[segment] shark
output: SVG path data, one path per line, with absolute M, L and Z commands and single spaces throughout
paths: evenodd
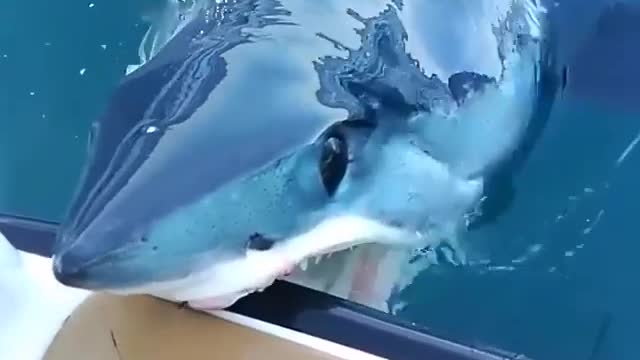
M 148 294 L 206 311 L 226 308 L 248 294 L 265 289 L 278 279 L 284 279 L 383 309 L 392 293 L 406 285 L 416 273 L 416 250 L 454 242 L 458 233 L 468 225 L 470 214 L 482 204 L 491 180 L 520 150 L 537 123 L 534 119 L 545 67 L 545 9 L 534 0 L 406 0 L 402 1 L 202 0 L 190 10 L 144 61 L 131 69 L 113 93 L 104 113 L 92 123 L 88 144 L 88 160 L 53 250 L 53 272 L 58 282 L 70 287 L 121 294 Z

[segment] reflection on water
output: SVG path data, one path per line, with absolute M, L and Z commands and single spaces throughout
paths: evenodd
M 560 43 L 560 62 L 566 66 L 564 89 L 536 146 L 516 177 L 510 192 L 501 186 L 494 195 L 505 197 L 506 210 L 470 231 L 463 240 L 468 265 L 454 266 L 445 260 L 425 271 L 399 296 L 398 303 L 407 304 L 397 314 L 460 339 L 503 348 L 541 359 L 636 359 L 632 346 L 640 314 L 635 308 L 640 290 L 633 278 L 635 255 L 633 214 L 638 213 L 635 164 L 640 161 L 634 148 L 640 129 L 638 121 L 638 54 L 634 54 L 630 40 L 640 36 L 640 9 L 620 6 L 601 9 L 602 2 L 592 1 L 588 7 L 581 2 L 565 0 L 548 5 Z M 88 121 L 102 109 L 108 89 L 121 77 L 128 65 L 138 63 L 137 46 L 145 31 L 138 18 L 144 7 L 96 1 L 94 6 L 64 7 L 42 4 L 48 15 L 35 12 L 31 21 L 16 23 L 16 17 L 0 22 L 0 35 L 12 34 L 23 40 L 16 42 L 0 36 L 0 76 L 12 85 L 0 87 L 1 165 L 12 175 L 0 177 L 10 191 L 0 192 L 1 209 L 58 219 L 64 209 L 82 160 Z M 159 25 L 145 43 L 147 53 L 155 53 L 159 43 L 193 14 L 187 11 L 180 16 L 164 17 L 166 12 L 145 12 Z M 68 18 L 68 28 L 51 23 L 50 19 Z M 27 41 L 13 29 L 23 29 L 34 36 Z M 27 27 L 35 22 L 43 28 L 35 33 Z M 42 58 L 55 59 L 55 66 L 43 63 Z M 13 9 L 27 6 L 14 0 Z M 0 13 L 26 14 L 26 10 Z M 95 29 L 78 34 L 77 29 Z M 176 2 L 173 6 L 182 7 L 186 2 Z

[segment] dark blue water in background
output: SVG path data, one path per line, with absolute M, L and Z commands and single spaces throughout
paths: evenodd
M 426 272 L 402 295 L 409 304 L 399 315 L 448 336 L 521 353 L 536 359 L 640 359 L 635 341 L 640 333 L 640 283 L 637 279 L 640 249 L 636 229 L 640 211 L 640 148 L 631 151 L 619 165 L 616 161 L 640 132 L 640 2 L 627 1 L 615 6 L 608 0 L 565 0 L 550 8 L 559 44 L 559 62 L 567 68 L 567 85 L 554 107 L 547 128 L 515 182 L 516 197 L 508 211 L 493 222 L 468 234 L 471 256 L 490 258 L 491 265 L 456 267 L 443 265 Z M 55 2 L 42 0 L 5 0 L 0 3 L 0 211 L 57 220 L 63 215 L 84 159 L 89 122 L 104 108 L 110 91 L 122 76 L 127 65 L 138 62 L 137 49 L 146 28 L 140 17 L 159 1 L 110 0 Z M 527 253 L 527 261 L 521 263 L 516 260 Z
M 640 284 L 637 280 L 640 249 L 637 232 L 640 209 L 640 147 L 631 151 L 621 163 L 616 162 L 640 131 L 640 6 L 604 6 L 602 1 L 562 1 L 552 14 L 559 38 L 561 62 L 567 67 L 567 85 L 553 110 L 543 135 L 515 183 L 516 197 L 509 211 L 495 222 L 470 234 L 468 241 L 478 252 L 487 254 L 497 269 L 440 267 L 422 275 L 406 293 L 409 303 L 402 315 L 454 337 L 498 346 L 539 359 L 639 359 L 640 352 L 635 341 L 640 333 Z M 530 260 L 521 264 L 514 260 L 529 251 Z

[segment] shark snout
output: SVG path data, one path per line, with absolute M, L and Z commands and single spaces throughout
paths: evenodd
M 72 249 L 70 249 L 59 254 L 54 255 L 53 260 L 53 270 L 55 278 L 61 283 L 67 286 L 84 288 L 88 286 L 89 274 L 88 257 L 80 251 Z
M 84 231 L 75 231 L 75 229 L 60 234 L 60 240 L 56 247 L 52 256 L 54 277 L 61 283 L 68 286 L 93 290 L 102 290 L 127 285 L 145 274 L 139 262 L 131 261 L 137 252 L 147 244 L 141 241 L 129 241 L 132 237 L 132 232 L 125 227 L 88 226 Z
M 118 244 L 112 241 L 107 237 L 96 237 L 95 234 L 90 238 L 85 235 L 72 239 L 67 239 L 65 246 L 59 247 L 52 256 L 54 277 L 61 283 L 68 286 L 93 290 L 98 290 L 115 285 L 121 281 L 113 277 L 113 271 L 109 271 L 109 268 L 115 270 L 122 266 L 122 261 L 119 261 L 114 255 L 122 252 L 122 247 Z

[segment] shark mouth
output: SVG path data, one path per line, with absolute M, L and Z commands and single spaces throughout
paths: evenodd
M 203 270 L 178 280 L 149 284 L 139 288 L 120 289 L 109 291 L 118 294 L 147 293 L 173 302 L 186 303 L 195 310 L 212 311 L 229 307 L 239 299 L 251 293 L 262 291 L 277 279 L 285 279 L 295 271 L 306 271 L 310 264 L 316 264 L 338 252 L 352 250 L 361 245 L 375 243 L 387 246 L 414 246 L 424 239 L 421 233 L 410 234 L 409 231 L 390 226 L 368 218 L 354 215 L 342 215 L 326 219 L 308 231 L 299 235 L 278 243 L 268 250 L 247 250 L 246 256 L 217 263 Z M 356 287 L 369 287 L 361 282 Z

